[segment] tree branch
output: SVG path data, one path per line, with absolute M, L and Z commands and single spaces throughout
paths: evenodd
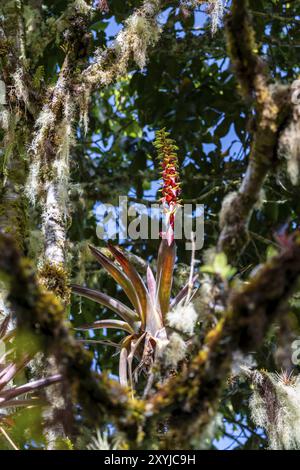
M 267 332 L 274 321 L 284 311 L 283 307 L 296 287 L 300 272 L 300 241 L 298 234 L 290 238 L 289 246 L 277 256 L 268 261 L 250 281 L 239 289 L 232 291 L 228 303 L 227 312 L 222 320 L 206 336 L 204 346 L 196 356 L 178 376 L 172 378 L 160 388 L 150 400 L 146 407 L 149 417 L 145 426 L 148 439 L 154 427 L 163 417 L 167 417 L 169 424 L 169 431 L 166 438 L 162 443 L 162 447 L 169 449 L 188 446 L 194 442 L 199 444 L 199 437 L 203 433 L 213 417 L 218 406 L 220 395 L 229 372 L 232 358 L 232 353 L 238 349 L 245 351 L 256 350 L 261 346 Z
M 231 259 L 235 259 L 248 242 L 248 225 L 252 212 L 259 200 L 261 190 L 268 172 L 273 168 L 277 161 L 278 140 L 282 127 L 287 120 L 290 109 L 291 89 L 286 86 L 268 84 L 269 79 L 266 68 L 258 55 L 250 16 L 247 8 L 248 0 L 234 0 L 232 4 L 232 11 L 227 23 L 227 39 L 229 52 L 239 85 L 240 93 L 246 98 L 254 100 L 255 115 L 254 122 L 254 135 L 250 152 L 248 168 L 238 191 L 230 194 L 224 199 L 220 216 L 220 226 L 222 230 L 218 242 L 218 249 L 227 253 Z
M 128 67 L 131 61 L 135 61 L 140 68 L 145 67 L 148 49 L 156 44 L 160 37 L 161 29 L 158 23 L 158 15 L 168 2 L 165 0 L 144 0 L 142 6 L 138 9 L 126 20 L 124 28 L 119 32 L 112 46 L 104 50 L 97 50 L 94 59 L 94 63 L 83 72 L 78 90 L 82 94 L 88 86 L 92 90 L 110 84 L 118 78 L 127 73 Z
M 3 254 L 0 259 L 0 271 L 8 277 L 10 285 L 10 292 L 9 299 L 13 306 L 19 332 L 24 332 L 32 338 L 32 347 L 36 346 L 37 351 L 42 350 L 47 357 L 55 356 L 58 367 L 58 373 L 62 375 L 64 384 L 64 394 L 71 398 L 73 409 L 64 410 L 64 415 L 60 417 L 69 436 L 74 435 L 74 424 L 79 405 L 86 425 L 98 427 L 102 424 L 108 423 L 116 425 L 122 430 L 134 441 L 137 437 L 137 424 L 143 417 L 143 407 L 135 409 L 124 389 L 115 381 L 110 379 L 105 375 L 100 376 L 92 372 L 92 357 L 71 334 L 64 320 L 64 308 L 55 296 L 41 287 L 37 281 L 31 264 L 29 260 L 20 256 L 10 237 L 0 235 L 0 247 Z

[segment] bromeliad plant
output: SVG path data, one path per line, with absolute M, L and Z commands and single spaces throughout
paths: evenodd
M 125 331 L 129 334 L 120 342 L 119 378 L 121 385 L 133 387 L 133 377 L 137 380 L 139 371 L 143 371 L 148 375 L 158 354 L 168 342 L 167 323 L 167 314 L 188 298 L 193 287 L 190 281 L 172 301 L 171 294 L 174 267 L 176 256 L 176 247 L 174 237 L 174 217 L 179 204 L 180 188 L 176 150 L 173 140 L 168 137 L 168 133 L 163 129 L 158 133 L 155 143 L 161 161 L 163 185 L 161 201 L 166 212 L 167 230 L 163 234 L 158 253 L 156 278 L 148 265 L 145 283 L 135 268 L 119 248 L 109 243 L 108 248 L 116 262 L 112 261 L 100 251 L 94 247 L 90 246 L 91 252 L 104 269 L 109 273 L 122 288 L 130 301 L 131 307 L 99 291 L 76 285 L 72 286 L 73 292 L 99 303 L 112 310 L 118 314 L 121 320 L 100 320 L 93 323 L 83 325 L 77 329 L 82 330 L 108 328 L 117 328 Z M 139 363 L 133 374 L 133 357 L 138 359 Z

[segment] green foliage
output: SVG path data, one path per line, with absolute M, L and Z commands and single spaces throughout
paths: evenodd
M 215 255 L 213 262 L 211 265 L 205 265 L 201 266 L 201 271 L 205 273 L 212 274 L 214 274 L 220 276 L 222 280 L 226 280 L 231 279 L 236 272 L 237 270 L 228 264 L 227 257 L 224 253 L 219 253 Z

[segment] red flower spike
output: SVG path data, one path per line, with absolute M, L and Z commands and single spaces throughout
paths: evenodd
M 154 144 L 158 151 L 158 155 L 161 160 L 162 174 L 162 179 L 163 181 L 161 190 L 162 194 L 160 201 L 164 205 L 167 216 L 167 231 L 161 234 L 163 238 L 167 239 L 169 245 L 174 239 L 174 229 L 175 213 L 180 203 L 179 197 L 181 192 L 180 183 L 180 179 L 178 169 L 178 160 L 176 152 L 177 147 L 172 139 L 168 137 L 170 134 L 163 129 L 157 132 Z

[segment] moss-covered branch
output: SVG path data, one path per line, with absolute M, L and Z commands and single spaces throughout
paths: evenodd
M 235 72 L 238 83 L 240 93 L 245 97 L 255 96 L 259 78 L 266 81 L 268 78 L 268 73 L 267 66 L 258 54 L 258 46 L 256 43 L 252 20 L 248 7 L 248 0 L 233 0 L 230 13 L 227 20 L 226 30 L 227 36 L 227 44 L 228 50 Z
M 276 318 L 284 311 L 283 306 L 296 287 L 300 272 L 300 245 L 299 236 L 290 237 L 288 246 L 277 256 L 268 261 L 249 282 L 231 293 L 225 315 L 218 325 L 207 334 L 204 346 L 186 368 L 179 375 L 172 378 L 152 397 L 147 405 L 147 410 L 149 414 L 148 422 L 145 427 L 148 437 L 163 417 L 168 419 L 170 429 L 162 443 L 166 448 L 189 448 L 190 445 L 199 446 L 199 438 L 213 418 L 217 408 L 224 383 L 230 370 L 232 354 L 235 350 L 240 349 L 244 351 L 257 350 L 262 344 L 268 330 Z
M 78 102 L 76 93 L 74 89 L 74 82 L 83 65 L 87 60 L 87 54 L 82 58 L 82 45 L 89 41 L 88 24 L 89 14 L 77 8 L 69 13 L 67 24 L 68 28 L 64 31 L 65 42 L 64 46 L 65 56 L 56 84 L 40 91 L 43 96 L 43 103 L 35 124 L 36 131 L 32 140 L 29 153 L 31 162 L 29 176 L 27 182 L 27 194 L 33 203 L 37 202 L 41 208 L 42 230 L 44 238 L 44 250 L 40 277 L 46 288 L 54 291 L 67 304 L 69 300 L 69 291 L 66 284 L 67 276 L 66 265 L 67 229 L 70 223 L 69 202 L 68 198 L 69 182 L 70 152 L 75 139 L 74 134 L 74 128 L 78 110 Z
M 0 128 L 1 132 L 0 145 L 1 166 L 0 171 L 1 180 L 0 191 L 0 232 L 12 235 L 20 250 L 24 251 L 28 232 L 28 208 L 24 194 L 24 182 L 26 178 L 26 150 L 32 125 L 33 106 L 30 105 L 32 97 L 28 91 L 27 84 L 20 82 L 20 75 L 26 74 L 21 60 L 24 41 L 16 39 L 8 38 L 4 29 L 5 21 L 1 20 L 0 25 L 0 58 L 2 89 L 3 94 L 0 105 Z M 0 311 L 5 314 L 10 311 L 5 301 L 6 295 L 6 290 L 2 282 L 0 288 Z M 18 7 L 14 17 L 15 23 L 22 27 L 18 20 L 20 16 L 20 11 Z
M 64 308 L 54 294 L 45 290 L 37 281 L 31 262 L 20 255 L 10 237 L 0 235 L 0 248 L 3 255 L 0 260 L 0 271 L 8 277 L 10 286 L 9 299 L 14 308 L 19 333 L 24 333 L 33 339 L 31 346 L 45 353 L 47 357 L 54 356 L 58 365 L 59 372 L 63 377 L 63 393 L 71 398 L 72 409 L 66 410 L 63 416 L 56 416 L 56 419 L 62 420 L 67 434 L 71 436 L 74 432 L 75 415 L 79 412 L 82 416 L 84 424 L 97 427 L 105 423 L 112 423 L 118 426 L 119 431 L 126 430 L 127 436 L 134 441 L 137 439 L 138 422 L 143 418 L 143 405 L 138 406 L 128 398 L 127 394 L 116 381 L 110 379 L 105 375 L 97 375 L 92 370 L 92 357 L 72 335 L 64 318 Z
M 250 15 L 248 9 L 248 0 L 233 0 L 231 12 L 227 22 L 227 37 L 228 49 L 241 93 L 243 97 L 253 99 L 255 115 L 253 126 L 254 133 L 251 145 L 248 168 L 238 191 L 230 194 L 224 199 L 220 217 L 221 232 L 218 243 L 219 250 L 224 251 L 229 255 L 230 259 L 234 259 L 246 245 L 248 240 L 248 225 L 253 209 L 259 200 L 261 191 L 267 174 L 277 162 L 278 141 L 282 127 L 286 121 L 290 108 L 291 91 L 289 87 L 269 84 L 269 78 L 266 67 L 259 56 Z

